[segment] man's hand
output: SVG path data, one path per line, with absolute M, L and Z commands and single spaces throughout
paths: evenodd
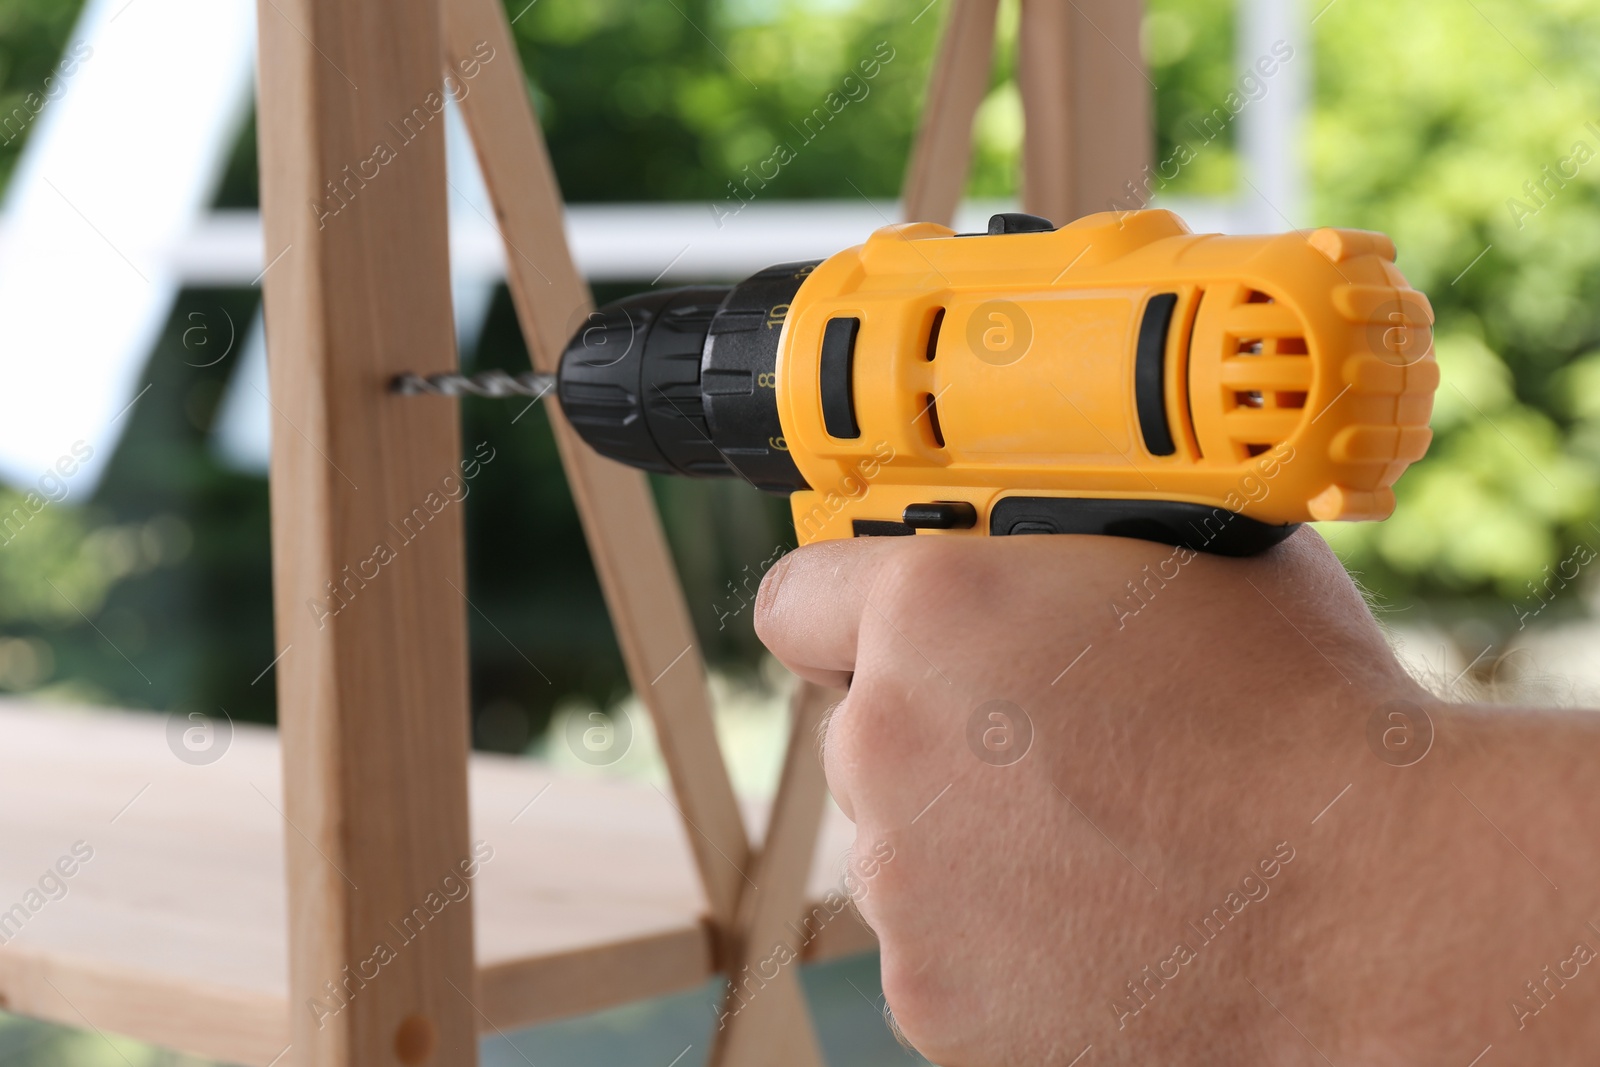
M 1597 909 L 1597 732 L 1586 717 L 1452 708 L 1431 698 L 1405 674 L 1340 563 L 1309 528 L 1255 560 L 1222 559 L 1132 540 L 1094 537 L 890 538 L 819 544 L 788 555 L 764 580 L 755 623 L 763 640 L 798 675 L 850 690 L 828 723 L 824 761 L 833 795 L 857 826 L 856 853 L 876 859 L 858 884 L 858 908 L 881 939 L 884 991 L 903 1034 L 931 1060 L 956 1067 L 1094 1064 L 1468 1064 L 1492 1045 L 1480 1064 L 1596 1062 L 1600 1049 L 1600 913 Z

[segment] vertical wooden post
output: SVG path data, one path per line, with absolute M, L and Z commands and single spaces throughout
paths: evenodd
M 459 426 L 453 404 L 418 404 L 388 395 L 387 384 L 397 371 L 441 372 L 456 368 L 449 283 L 439 17 L 436 0 L 266 0 L 260 6 L 260 138 L 267 269 L 264 280 L 274 414 L 271 483 L 276 624 L 283 655 L 278 668 L 290 933 L 291 1062 L 307 1067 L 472 1066 L 477 1060 L 472 905 L 449 896 L 476 860 L 467 824 L 467 678 L 462 513 L 449 491 L 459 477 Z
M 1153 92 L 1139 48 L 1143 4 L 1137 0 L 1023 0 L 1018 45 L 1018 77 L 1025 117 L 1022 188 L 1023 210 L 1049 218 L 1059 225 L 1093 212 L 1145 206 L 1145 180 L 1152 153 L 1151 100 Z
M 923 115 L 904 183 L 904 215 L 907 221 L 928 221 L 951 225 L 969 174 L 974 118 L 985 95 L 992 69 L 998 0 L 955 0 L 930 79 Z

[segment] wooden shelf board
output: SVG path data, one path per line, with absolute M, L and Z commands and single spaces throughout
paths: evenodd
M 0 702 L 0 1009 L 127 1036 L 229 1062 L 267 1066 L 289 1045 L 284 847 L 285 824 L 276 732 L 237 725 L 224 757 L 205 767 L 182 762 L 168 746 L 166 716 Z M 680 818 L 667 795 L 646 783 L 560 773 L 528 759 L 478 754 L 471 762 L 472 837 L 494 849 L 465 897 L 444 907 L 476 907 L 477 985 L 471 996 L 482 1028 L 504 1030 L 696 987 L 713 976 L 710 939 L 701 918 L 706 908 Z M 813 899 L 836 887 L 853 828 L 831 806 L 809 879 Z M 808 958 L 829 958 L 869 949 L 872 937 L 851 914 L 840 914 L 809 947 Z M 80 842 L 94 853 L 61 888 L 45 875 Z M 19 924 L 12 906 L 46 902 Z M 765 817 L 759 805 L 746 805 L 752 825 Z M 405 934 L 397 928 L 391 947 L 406 952 Z

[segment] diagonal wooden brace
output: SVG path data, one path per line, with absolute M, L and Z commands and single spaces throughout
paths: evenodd
M 724 969 L 729 977 L 708 1063 L 713 1067 L 808 1067 L 824 1063 L 797 976 L 805 938 L 800 919 L 805 910 L 808 879 L 827 797 L 826 784 L 816 748 L 817 733 L 828 709 L 843 696 L 802 681 L 792 698 L 792 723 L 785 761 L 765 837 L 751 874 L 755 888 L 747 888 Z M 856 921 L 843 915 L 838 921 Z
M 750 861 L 749 843 L 714 730 L 703 660 L 645 475 L 599 456 L 581 441 L 553 404 L 547 410 L 635 692 L 650 711 L 706 895 L 713 928 L 724 931 L 732 927 Z M 565 237 L 561 196 L 526 89 L 522 65 L 499 0 L 446 0 L 443 18 L 447 67 L 459 78 L 463 63 L 478 62 L 477 86 L 460 101 L 495 209 L 497 224 L 506 247 L 508 283 L 536 370 L 553 372 L 571 332 L 592 309 L 588 289 L 572 260 Z

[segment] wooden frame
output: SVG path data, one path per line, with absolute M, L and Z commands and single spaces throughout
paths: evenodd
M 561 200 L 501 0 L 271 0 L 260 5 L 260 127 L 274 429 L 271 479 L 280 733 L 238 729 L 229 761 L 201 770 L 172 761 L 159 726 L 122 716 L 71 721 L 0 702 L 16 765 L 0 776 L 0 814 L 10 788 L 47 812 L 156 796 L 118 828 L 140 846 L 100 861 L 147 911 L 136 923 L 120 898 L 83 902 L 94 944 L 59 923 L 0 951 L 0 1008 L 133 1035 L 221 1059 L 277 1067 L 475 1064 L 478 1035 L 738 975 L 782 945 L 806 960 L 857 951 L 871 943 L 854 923 L 833 923 L 812 944 L 789 944 L 790 926 L 833 873 L 815 862 L 819 831 L 838 847 L 851 830 L 831 815 L 813 741 L 833 694 L 798 685 L 789 749 L 763 841 L 754 848 L 714 733 L 704 665 L 645 476 L 594 455 L 553 407 L 550 418 L 635 691 L 653 716 L 673 795 L 623 785 L 561 781 L 534 763 L 468 754 L 465 564 L 460 511 L 428 502 L 459 461 L 458 418 L 448 402 L 397 398 L 387 388 L 396 373 L 453 371 L 441 83 L 475 63 L 475 88 L 460 101 L 504 237 L 510 289 L 535 367 L 549 372 L 591 300 L 565 244 Z M 1148 93 L 1138 55 L 1139 5 L 1107 0 L 1023 0 L 1020 75 L 1027 122 L 1024 206 L 1059 221 L 1102 208 L 1147 162 Z M 948 222 L 961 198 L 976 112 L 989 86 L 997 0 L 954 0 L 905 186 L 909 216 Z M 822 1059 L 793 966 L 716 1028 L 710 1061 L 718 1067 L 817 1067 Z M 622 812 L 616 838 L 651 889 L 596 918 L 591 898 L 618 867 L 585 876 L 545 867 L 570 861 L 595 809 Z M 402 939 L 373 980 L 359 966 L 426 905 L 426 936 Z M 471 905 L 431 907 L 445 879 L 474 874 Z M 487 828 L 520 846 L 491 866 L 478 841 Z M 287 942 L 254 936 L 262 916 L 287 912 Z M 352 167 L 374 156 L 373 138 L 396 141 L 376 178 Z M 168 865 L 213 888 L 199 902 L 165 875 Z M 199 835 L 222 861 L 214 871 L 185 852 Z M 70 775 L 44 754 L 64 741 L 72 759 Z M 162 821 L 162 802 L 185 814 L 182 835 Z M 62 786 L 92 766 L 95 788 Z M 384 554 L 379 578 L 360 565 Z M 560 919 L 527 913 L 533 899 Z

